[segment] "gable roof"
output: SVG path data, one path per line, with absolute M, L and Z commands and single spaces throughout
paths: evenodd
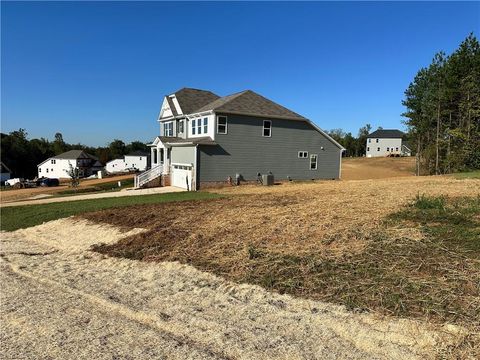
M 89 154 L 82 150 L 72 150 L 65 152 L 55 156 L 53 156 L 53 158 L 60 159 L 85 159 L 89 158 L 91 159 L 98 160 L 98 158 L 94 156 Z
M 398 130 L 394 129 L 378 129 L 367 136 L 367 138 L 402 138 L 405 134 L 402 132 Z
M 190 88 L 182 88 L 174 93 L 175 96 L 179 104 L 181 109 L 184 114 L 190 114 L 196 112 L 200 108 L 207 104 L 212 102 L 219 98 L 219 96 L 210 91 Z M 167 96 L 168 101 L 174 115 L 178 115 L 176 111 L 172 100 Z
M 150 154 L 144 151 L 138 150 L 136 151 L 134 151 L 127 154 L 124 156 L 149 156 Z
M 196 110 L 198 112 L 213 110 L 217 112 L 233 114 L 257 116 L 293 120 L 299 120 L 304 121 L 308 119 L 270 100 L 250 90 L 247 90 L 242 92 L 226 96 L 218 99 Z

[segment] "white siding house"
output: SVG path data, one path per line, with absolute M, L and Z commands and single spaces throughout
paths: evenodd
M 398 130 L 387 130 L 379 129 L 368 135 L 367 139 L 366 148 L 366 157 L 375 157 L 398 156 L 411 156 L 411 151 L 403 142 L 404 133 Z
M 96 157 L 87 153 L 82 150 L 72 150 L 47 159 L 38 165 L 38 177 L 53 178 L 69 178 L 68 172 L 70 168 L 70 164 L 74 168 L 78 168 L 80 172 L 80 177 L 86 177 L 91 175 L 102 169 L 103 167 Z
M 107 161 L 106 168 L 107 173 L 116 173 L 123 172 L 131 170 L 136 170 L 143 171 L 147 170 L 150 166 L 150 153 L 140 151 L 136 151 L 129 154 L 125 155 L 123 159 L 115 159 L 108 162 Z

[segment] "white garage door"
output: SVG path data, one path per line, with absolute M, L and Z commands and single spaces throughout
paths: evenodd
M 172 186 L 183 188 L 188 190 L 192 190 L 191 183 L 192 185 L 192 171 L 193 167 L 192 166 L 176 164 L 172 164 Z

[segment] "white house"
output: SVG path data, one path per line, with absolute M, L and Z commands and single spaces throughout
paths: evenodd
M 150 166 L 150 153 L 140 151 L 136 151 L 125 155 L 123 159 L 115 159 L 108 162 L 107 161 L 106 168 L 107 173 L 114 173 L 123 172 L 131 170 L 136 170 L 143 171 L 147 170 Z
M 0 167 L 1 171 L 0 176 L 0 181 L 2 184 L 6 181 L 10 179 L 11 175 L 11 170 L 2 162 L 0 162 Z
M 68 172 L 70 168 L 70 164 L 74 168 L 78 168 L 81 177 L 86 177 L 96 173 L 97 171 L 102 169 L 103 167 L 98 158 L 85 152 L 82 150 L 71 150 L 47 159 L 38 165 L 38 177 L 55 178 L 69 178 Z
M 403 141 L 404 133 L 398 130 L 393 129 L 391 130 L 386 130 L 380 129 L 375 131 L 367 136 L 366 151 L 366 157 L 375 157 L 398 156 L 411 156 L 411 151 L 408 147 Z

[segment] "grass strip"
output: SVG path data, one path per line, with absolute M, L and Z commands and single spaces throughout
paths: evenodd
M 93 199 L 45 204 L 0 208 L 0 229 L 6 231 L 13 231 L 21 228 L 25 228 L 41 224 L 45 222 L 67 217 L 83 213 L 113 208 L 128 207 L 128 206 L 192 200 L 204 200 L 222 197 L 218 194 L 203 192 L 178 192 L 164 194 L 146 195 Z

